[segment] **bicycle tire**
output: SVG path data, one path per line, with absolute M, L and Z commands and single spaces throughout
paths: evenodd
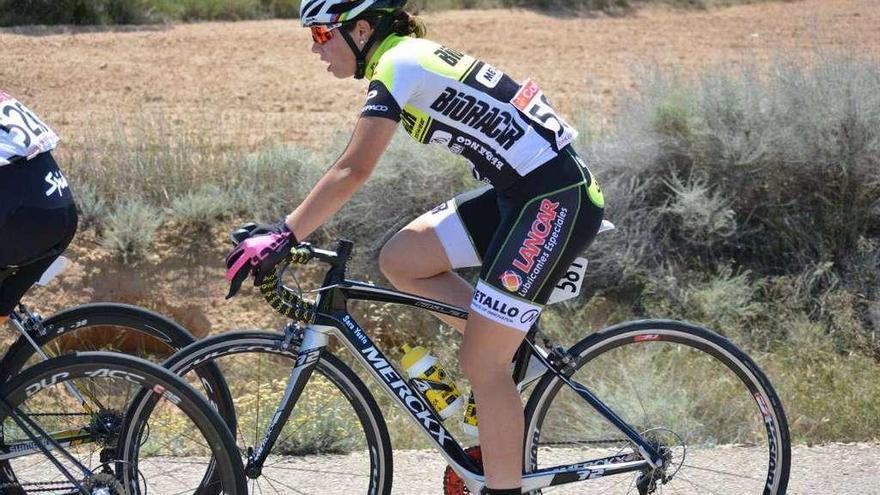
M 78 332 L 106 326 L 129 330 L 167 345 L 169 351 L 159 358 L 165 359 L 176 351 L 185 347 L 196 340 L 189 331 L 174 321 L 159 314 L 136 306 L 113 303 L 93 303 L 66 309 L 48 317 L 42 321 L 43 332 L 30 335 L 38 345 L 44 347 L 62 337 L 74 335 Z M 7 381 L 21 371 L 30 360 L 36 357 L 36 352 L 26 339 L 19 337 L 9 348 L 0 362 L 0 383 Z M 98 350 L 80 348 L 73 350 L 85 351 Z
M 573 377 L 603 400 L 610 399 L 617 404 L 605 403 L 636 429 L 650 429 L 654 439 L 666 435 L 669 444 L 684 438 L 670 426 L 677 421 L 668 413 L 680 405 L 682 414 L 692 411 L 696 418 L 687 420 L 687 426 L 699 431 L 688 433 L 688 439 L 707 442 L 705 446 L 690 447 L 697 459 L 719 457 L 709 463 L 723 462 L 763 465 L 764 476 L 754 477 L 723 470 L 723 465 L 704 466 L 687 464 L 681 472 L 676 472 L 670 482 L 676 482 L 675 493 L 722 493 L 780 495 L 786 493 L 791 463 L 790 437 L 783 407 L 769 380 L 753 360 L 728 339 L 707 329 L 684 322 L 665 320 L 644 320 L 624 323 L 587 336 L 568 351 L 578 359 Z M 547 375 L 538 382 L 526 406 L 524 465 L 528 472 L 539 468 L 539 454 L 553 457 L 575 445 L 572 457 L 589 444 L 598 451 L 608 453 L 587 457 L 595 458 L 633 451 L 626 440 L 607 438 L 600 421 L 591 416 L 575 402 L 559 396 L 562 389 L 566 395 L 573 393 L 557 376 Z M 597 483 L 590 482 L 568 485 L 579 493 L 618 493 L 622 474 Z M 704 408 L 703 396 L 674 390 L 676 380 L 704 388 L 719 396 L 728 408 L 710 405 Z M 750 448 L 746 442 L 723 443 L 731 439 L 747 439 L 750 435 L 754 440 L 766 437 L 767 461 L 762 464 L 760 449 Z M 704 469 L 713 469 L 717 480 L 711 489 L 703 483 Z M 624 384 L 627 372 L 643 364 L 646 372 Z M 684 356 L 690 358 L 686 368 L 669 366 Z M 669 425 L 648 423 L 655 417 L 664 416 Z M 718 411 L 726 415 L 718 426 L 711 420 Z M 732 449 L 727 457 L 717 454 L 727 447 Z M 710 370 L 724 371 L 717 377 L 709 377 Z M 687 461 L 687 451 L 680 451 L 683 465 Z M 637 483 L 632 475 L 626 492 Z M 614 364 L 619 362 L 618 367 L 623 373 L 615 374 Z M 591 437 L 589 429 L 602 433 Z M 744 411 L 743 419 L 733 415 Z M 675 392 L 664 394 L 666 387 Z M 658 377 L 649 383 L 652 374 Z
M 393 466 L 390 437 L 380 409 L 364 383 L 346 364 L 331 354 L 323 352 L 317 362 L 314 371 L 294 410 L 294 416 L 301 407 L 308 411 L 309 389 L 315 383 L 315 374 L 327 380 L 350 407 L 354 416 L 348 420 L 356 419 L 363 434 L 364 447 L 369 460 L 369 470 L 366 494 L 390 495 L 393 476 Z M 199 341 L 176 354 L 165 363 L 165 367 L 184 377 L 207 361 L 213 362 L 243 354 L 251 354 L 247 360 L 252 369 L 257 369 L 262 361 L 255 354 L 263 353 L 282 359 L 285 363 L 279 366 L 279 371 L 284 371 L 284 379 L 294 367 L 297 348 L 284 349 L 285 339 L 283 335 L 256 331 L 241 331 L 221 334 Z M 319 472 L 320 480 L 296 482 L 296 493 L 329 493 L 359 493 L 359 488 L 352 489 L 350 485 L 333 477 L 351 477 L 352 473 L 328 472 Z M 246 451 L 255 445 L 241 445 L 250 441 L 250 431 L 245 435 L 242 431 L 241 421 L 236 421 L 234 426 L 239 430 L 235 436 L 241 450 Z M 237 384 L 227 376 L 227 380 L 234 397 L 239 397 Z M 338 414 L 336 406 L 319 410 L 323 415 Z M 267 481 L 260 491 L 251 493 L 271 493 L 272 485 Z M 291 415 L 287 425 L 296 425 L 300 420 Z M 253 439 L 254 443 L 262 437 L 255 426 Z M 345 434 L 357 438 L 351 431 L 356 427 L 350 424 Z M 279 401 L 269 404 L 268 413 L 273 412 Z M 283 442 L 280 437 L 275 445 L 276 451 Z M 268 464 L 264 468 L 260 476 L 267 476 Z M 253 478 L 251 490 L 259 483 Z M 288 473 L 296 470 L 296 466 L 287 468 Z M 257 384 L 258 398 L 261 387 L 258 379 Z M 260 424 L 259 414 L 253 425 Z M 286 480 L 276 479 L 276 482 L 283 484 Z M 220 369 L 225 369 L 225 364 L 219 364 Z M 237 414 L 239 420 L 244 415 Z
M 151 390 L 156 403 L 180 414 L 171 417 L 189 421 L 205 442 L 199 446 L 210 450 L 208 457 L 220 474 L 217 480 L 226 495 L 245 495 L 247 491 L 243 466 L 234 441 L 223 419 L 207 400 L 179 377 L 151 362 L 127 355 L 95 352 L 66 354 L 27 369 L 7 383 L 0 385 L 0 394 L 14 407 L 19 407 L 28 400 L 46 391 L 52 399 L 52 388 L 73 380 L 82 388 L 93 383 L 99 388 L 98 380 L 110 378 L 117 379 L 138 389 Z M 136 452 L 148 443 L 136 430 L 147 424 L 152 409 L 142 411 L 142 417 L 132 417 L 129 410 L 120 425 L 120 439 L 128 438 L 130 442 L 117 445 L 124 453 Z M 141 479 L 136 475 L 123 481 L 124 489 L 133 494 L 149 492 L 140 488 Z M 108 463 L 103 461 L 101 465 L 132 466 L 126 456 Z M 199 493 L 202 476 L 195 475 L 192 493 Z M 181 477 L 178 472 L 172 480 L 178 493 L 186 493 L 180 490 Z M 6 478 L 0 482 L 17 483 L 20 493 L 27 494 L 22 483 Z M 36 493 L 47 493 L 44 488 L 35 488 Z M 70 489 L 59 488 L 59 493 L 70 493 Z M 0 426 L 8 419 L 0 415 Z M 122 477 L 117 469 L 115 474 L 120 482 Z M 32 417 L 47 416 L 44 414 L 36 414 Z M 30 410 L 30 404 L 22 409 Z M 38 406 L 44 402 L 36 400 Z
M 29 334 L 35 343 L 45 350 L 65 338 L 75 337 L 78 332 L 86 332 L 103 327 L 113 328 L 121 335 L 126 332 L 131 332 L 143 339 L 152 339 L 154 348 L 168 347 L 164 353 L 139 354 L 135 357 L 148 358 L 154 362 L 161 362 L 177 351 L 197 341 L 185 327 L 162 315 L 138 306 L 115 303 L 92 303 L 78 306 L 60 311 L 44 319 L 42 323 L 42 332 Z M 9 381 L 30 364 L 36 362 L 39 358 L 34 348 L 25 338 L 19 337 L 0 360 L 0 383 Z M 216 366 L 207 365 L 199 369 L 199 377 L 208 384 L 204 387 L 209 399 L 226 419 L 232 412 L 232 400 L 222 375 Z M 111 351 L 115 349 L 82 347 L 89 342 L 87 338 L 77 342 L 79 348 L 54 349 L 55 353 L 78 351 Z M 0 461 L 0 471 L 11 469 L 6 461 Z

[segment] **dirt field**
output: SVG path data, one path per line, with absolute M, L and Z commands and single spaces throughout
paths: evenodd
M 0 29 L 0 43 L 3 47 L 0 87 L 24 100 L 49 121 L 69 143 L 81 141 L 87 133 L 102 133 L 121 126 L 136 126 L 146 116 L 166 119 L 209 132 L 226 131 L 235 145 L 288 142 L 319 146 L 336 130 L 351 128 L 366 89 L 363 82 L 333 80 L 318 57 L 310 52 L 308 31 L 297 27 L 296 21 L 262 21 L 149 27 L 141 30 L 112 32 L 48 28 Z M 766 3 L 709 11 L 644 10 L 630 17 L 562 19 L 523 10 L 466 11 L 435 13 L 426 17 L 430 37 L 485 59 L 519 79 L 535 77 L 565 116 L 587 113 L 596 119 L 604 118 L 633 83 L 635 75 L 645 66 L 672 66 L 687 74 L 709 64 L 736 65 L 753 62 L 764 63 L 781 53 L 805 55 L 840 48 L 857 54 L 877 56 L 880 49 L 880 0 L 807 0 L 790 3 Z
M 205 133 L 222 132 L 231 147 L 249 147 L 261 143 L 298 143 L 317 148 L 333 133 L 350 128 L 356 118 L 365 89 L 364 82 L 332 79 L 317 56 L 309 52 L 308 32 L 292 21 L 232 22 L 125 29 L 117 31 L 37 27 L 0 30 L 3 63 L 0 67 L 0 87 L 25 101 L 58 130 L 68 146 L 122 129 L 143 127 L 144 121 L 169 120 L 171 129 L 185 126 Z M 649 9 L 627 17 L 562 19 L 522 10 L 452 11 L 427 16 L 430 37 L 484 58 L 518 78 L 536 77 L 565 115 L 589 114 L 592 119 L 606 119 L 648 66 L 672 67 L 686 74 L 715 63 L 727 67 L 756 62 L 767 64 L 782 53 L 809 57 L 836 50 L 873 58 L 880 57 L 880 0 L 809 0 L 793 2 L 765 3 L 708 11 Z M 214 246 L 194 246 L 180 238 L 163 239 L 157 251 L 165 254 L 131 270 L 114 262 L 97 244 L 93 231 L 81 231 L 68 254 L 76 263 L 57 286 L 34 293 L 44 313 L 75 303 L 108 300 L 146 305 L 182 322 L 196 333 L 278 324 L 252 295 L 224 301 L 226 289 L 222 276 L 225 226 L 219 226 Z
M 162 119 L 207 133 L 223 132 L 233 146 L 247 148 L 264 143 L 295 143 L 318 148 L 335 132 L 352 127 L 365 92 L 364 82 L 333 80 L 317 56 L 309 52 L 309 35 L 292 20 L 164 26 L 118 30 L 59 28 L 0 29 L 0 87 L 35 108 L 63 137 L 67 146 L 74 146 L 91 136 Z M 793 2 L 760 4 L 708 11 L 643 10 L 630 17 L 562 19 L 522 10 L 444 12 L 428 15 L 429 37 L 483 58 L 519 79 L 535 77 L 564 115 L 588 115 L 597 122 L 607 119 L 646 67 L 672 67 L 687 75 L 712 64 L 735 67 L 755 62 L 766 65 L 781 54 L 809 57 L 835 50 L 880 59 L 880 0 L 806 0 Z M 248 288 L 245 295 L 226 302 L 222 263 L 224 227 L 218 226 L 213 246 L 194 246 L 183 237 L 162 238 L 161 257 L 153 257 L 133 270 L 115 263 L 97 245 L 94 231 L 81 232 L 69 254 L 75 263 L 57 285 L 31 293 L 29 300 L 45 314 L 74 303 L 108 300 L 146 305 L 176 319 L 198 334 L 238 328 L 279 327 L 279 320 L 263 311 L 264 305 Z M 878 493 L 876 470 L 880 463 L 875 445 L 800 447 L 795 451 L 790 493 Z M 407 452 L 398 457 L 396 493 L 439 493 L 443 461 L 433 453 Z M 0 331 L 0 341 L 10 335 Z
M 107 30 L 35 27 L 0 30 L 0 88 L 20 97 L 60 133 L 68 146 L 121 129 L 140 127 L 145 120 L 168 119 L 171 128 L 184 126 L 206 132 L 223 132 L 232 147 L 249 147 L 261 143 L 298 143 L 318 148 L 332 133 L 348 129 L 356 118 L 365 89 L 364 82 L 333 80 L 317 56 L 309 52 L 308 32 L 292 21 L 230 22 Z M 792 2 L 765 3 L 708 11 L 684 11 L 659 8 L 643 10 L 629 17 L 562 19 L 523 10 L 455 11 L 427 15 L 430 37 L 482 57 L 519 78 L 535 77 L 565 115 L 587 113 L 594 119 L 607 119 L 647 66 L 673 67 L 686 74 L 715 63 L 728 67 L 756 62 L 767 64 L 781 54 L 810 57 L 838 49 L 862 57 L 880 58 L 880 0 L 808 0 Z M 75 263 L 53 287 L 33 290 L 28 299 L 44 314 L 81 302 L 112 301 L 144 305 L 175 319 L 199 335 L 237 328 L 279 328 L 282 322 L 266 311 L 265 304 L 249 289 L 232 301 L 224 301 L 223 259 L 227 226 L 217 225 L 214 245 L 196 244 L 174 232 L 161 238 L 157 253 L 134 269 L 117 263 L 98 243 L 93 230 L 82 230 L 67 254 Z

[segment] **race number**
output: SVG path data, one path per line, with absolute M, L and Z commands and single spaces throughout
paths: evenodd
M 54 149 L 59 140 L 58 136 L 41 120 L 20 102 L 5 93 L 0 92 L 0 133 L 6 133 L 0 135 L 0 164 L 4 163 L 12 156 L 22 156 L 29 159 L 43 152 Z
M 566 273 L 558 283 L 551 294 L 547 304 L 552 304 L 574 298 L 579 295 L 584 278 L 586 269 L 588 262 L 587 258 L 577 258 L 570 266 Z
M 548 100 L 536 83 L 528 78 L 510 102 L 521 111 L 531 120 L 555 135 L 557 152 L 571 143 L 577 137 L 578 132 L 561 118 L 551 106 Z

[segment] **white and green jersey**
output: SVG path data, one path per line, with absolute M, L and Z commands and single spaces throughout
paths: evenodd
M 420 143 L 444 145 L 452 152 L 463 156 L 471 163 L 475 177 L 502 189 L 554 158 L 576 137 L 577 132 L 557 115 L 537 85 L 528 79 L 521 85 L 495 67 L 455 50 L 427 40 L 391 35 L 381 43 L 368 64 L 366 76 L 371 82 L 362 115 L 402 121 L 407 132 Z
M 21 103 L 0 89 L 0 166 L 31 158 L 41 153 L 52 150 L 57 146 L 59 139 L 57 135 L 31 111 Z

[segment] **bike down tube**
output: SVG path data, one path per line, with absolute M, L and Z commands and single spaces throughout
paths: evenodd
M 535 356 L 559 379 L 577 393 L 597 411 L 630 439 L 637 447 L 640 453 L 652 468 L 659 468 L 663 461 L 656 449 L 647 442 L 641 434 L 636 431 L 589 390 L 584 386 L 566 376 L 549 362 L 547 358 L 540 353 L 533 342 L 529 342 Z
M 260 475 L 262 468 L 281 432 L 281 426 L 286 423 L 300 396 L 318 362 L 323 349 L 327 346 L 329 339 L 327 334 L 328 328 L 319 326 L 309 326 L 304 329 L 302 342 L 297 353 L 296 363 L 290 374 L 285 392 L 272 418 L 259 446 L 255 446 L 255 450 L 248 460 L 245 469 L 247 476 L 255 478 Z
M 42 452 L 33 441 L 26 441 L 2 445 L 6 452 L 4 453 L 0 448 L 0 461 L 5 461 L 31 455 Z M 64 448 L 79 445 L 91 439 L 92 435 L 83 429 L 64 432 L 54 433 L 52 435 L 59 447 Z
M 407 380 L 399 374 L 381 350 L 377 348 L 371 339 L 348 312 L 341 310 L 319 318 L 319 323 L 332 322 L 340 341 L 349 349 L 389 395 L 407 412 L 412 420 L 439 450 L 443 456 L 456 470 L 482 482 L 482 472 L 471 458 L 467 456 L 462 448 L 422 396 L 410 386 Z
M 71 463 L 81 471 L 85 477 L 91 477 L 93 473 L 65 450 L 49 435 L 26 415 L 22 416 L 19 410 L 10 406 L 4 397 L 0 397 L 0 413 L 10 416 L 19 428 L 23 430 L 31 441 L 43 454 L 62 474 L 66 478 L 77 488 L 77 491 L 84 495 L 90 495 L 85 489 L 61 463 L 59 460 L 52 455 L 49 448 L 37 435 L 39 435 L 49 443 L 53 449 L 60 451 Z M 31 428 L 37 432 L 35 435 Z

